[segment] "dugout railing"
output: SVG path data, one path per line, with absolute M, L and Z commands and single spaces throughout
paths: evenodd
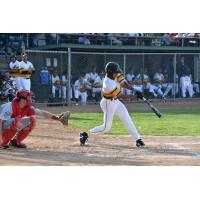
M 73 85 L 80 75 L 80 74 L 90 73 L 95 66 L 97 73 L 104 71 L 105 64 L 110 61 L 114 61 L 119 63 L 124 74 L 127 74 L 133 71 L 133 73 L 136 77 L 139 73 L 143 76 L 146 72 L 153 82 L 153 77 L 156 71 L 161 68 L 163 72 L 165 68 L 170 68 L 172 71 L 169 78 L 174 85 L 176 85 L 177 93 L 170 91 L 168 98 L 175 99 L 181 97 L 180 82 L 180 77 L 177 78 L 177 66 L 180 61 L 184 56 L 185 62 L 190 69 L 193 84 L 199 85 L 200 79 L 200 54 L 196 53 L 127 53 L 118 53 L 96 52 L 75 52 L 68 47 L 68 51 L 48 51 L 26 50 L 29 56 L 29 60 L 32 62 L 36 69 L 36 73 L 32 77 L 32 89 L 36 96 L 36 101 L 41 102 L 56 103 L 51 100 L 51 94 L 52 86 L 49 78 L 48 84 L 42 84 L 41 79 L 41 72 L 43 68 L 47 69 L 50 76 L 54 70 L 57 70 L 59 74 L 64 74 L 68 77 L 68 82 L 66 86 L 67 90 L 67 100 L 64 99 L 62 89 L 61 92 L 62 97 L 56 102 L 63 104 L 66 102 L 69 104 L 73 102 L 74 93 L 73 89 Z M 145 82 L 142 77 L 142 84 L 145 88 Z M 91 97 L 88 102 L 94 102 L 94 99 Z M 62 86 L 62 80 L 61 83 Z

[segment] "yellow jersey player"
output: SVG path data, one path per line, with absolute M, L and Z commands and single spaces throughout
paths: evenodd
M 104 113 L 104 120 L 103 124 L 92 129 L 88 131 L 88 133 L 84 132 L 80 133 L 80 145 L 84 145 L 90 135 L 95 134 L 104 133 L 108 132 L 111 128 L 114 115 L 118 116 L 123 123 L 126 127 L 133 138 L 136 142 L 136 146 L 139 147 L 144 147 L 145 145 L 137 131 L 137 130 L 126 108 L 122 102 L 118 100 L 118 97 L 120 97 L 121 90 L 121 86 L 131 90 L 134 90 L 132 86 L 127 82 L 122 74 L 118 63 L 112 62 L 110 62 L 106 64 L 105 69 L 106 75 L 103 81 L 102 91 L 102 95 L 103 97 L 100 103 L 101 108 Z M 143 98 L 142 93 L 138 92 L 136 92 L 137 97 L 141 99 Z

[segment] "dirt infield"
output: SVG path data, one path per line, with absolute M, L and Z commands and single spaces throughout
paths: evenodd
M 91 137 L 87 145 L 85 146 L 80 146 L 78 140 L 79 130 L 73 127 L 64 128 L 62 125 L 54 121 L 50 124 L 48 120 L 38 118 L 36 128 L 26 140 L 26 144 L 28 145 L 28 150 L 11 148 L 6 150 L 0 148 L 0 165 L 12 165 L 16 166 L 21 165 L 44 165 L 42 166 L 51 165 L 60 165 L 72 166 L 76 165 L 80 166 L 85 165 L 110 165 L 114 166 L 119 165 L 129 165 L 133 166 L 138 165 L 142 166 L 147 165 L 200 165 L 200 137 L 167 137 L 149 136 L 143 137 L 147 147 L 143 149 L 139 149 L 135 147 L 135 142 L 133 142 L 131 136 L 117 136 L 99 135 Z M 93 112 L 100 111 L 99 106 L 73 107 L 64 107 L 49 107 L 48 110 L 55 113 L 65 110 L 70 110 L 73 112 L 84 112 L 85 110 Z M 181 107 L 189 106 L 191 102 L 182 102 L 179 104 L 175 103 L 161 104 L 157 104 L 158 107 L 172 107 L 183 106 Z M 192 102 L 193 106 L 200 106 L 200 101 Z M 139 105 L 142 109 L 144 105 L 137 104 L 137 109 Z M 128 105 L 131 108 L 136 106 L 134 105 Z

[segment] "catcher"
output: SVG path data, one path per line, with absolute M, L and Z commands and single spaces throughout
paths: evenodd
M 32 106 L 31 93 L 30 91 L 26 90 L 22 90 L 17 93 L 17 97 L 12 100 L 12 102 L 6 103 L 1 105 L 0 108 L 0 147 L 3 148 L 9 148 L 9 146 L 15 147 L 18 148 L 26 148 L 27 146 L 23 143 L 22 142 L 30 133 L 34 128 L 36 123 L 35 115 L 43 116 L 45 118 L 52 120 L 56 120 L 61 122 L 62 124 L 67 126 L 70 113 L 69 111 L 62 113 L 58 116 L 44 110 L 41 110 L 36 108 Z

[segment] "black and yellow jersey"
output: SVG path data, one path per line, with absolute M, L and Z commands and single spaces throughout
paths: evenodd
M 115 78 L 117 79 L 113 80 L 109 78 L 107 76 L 104 78 L 102 90 L 102 95 L 104 98 L 111 99 L 117 98 L 117 96 L 121 93 L 121 89 L 120 82 L 122 81 L 122 77 L 119 77 L 119 79 Z

